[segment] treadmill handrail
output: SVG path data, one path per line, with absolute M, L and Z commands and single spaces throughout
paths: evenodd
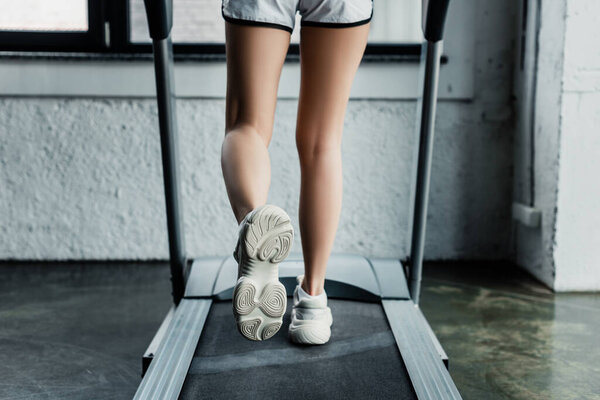
M 418 305 L 420 293 L 426 225 L 433 147 L 434 128 L 441 54 L 443 45 L 442 39 L 445 20 L 450 0 L 422 0 L 422 28 L 426 40 L 422 49 L 421 74 L 421 97 L 419 101 L 419 109 L 417 126 L 418 132 L 417 143 L 418 149 L 416 163 L 415 180 L 411 228 L 409 267 L 409 288 L 412 300 Z
M 434 42 L 442 40 L 447 12 L 450 0 L 422 0 L 422 28 L 425 39 L 430 42 Z
M 177 137 L 177 125 L 173 69 L 173 51 L 170 36 L 172 25 L 172 0 L 145 0 L 145 5 L 151 39 L 152 38 L 160 137 L 166 211 L 173 300 L 177 306 L 184 295 L 187 277 L 187 261 L 185 253 L 185 243 L 183 226 L 179 172 L 179 145 Z
M 150 36 L 153 40 L 160 40 L 167 39 L 171 31 L 173 23 L 173 5 L 172 0 L 144 0 Z

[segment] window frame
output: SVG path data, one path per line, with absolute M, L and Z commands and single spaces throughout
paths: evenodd
M 88 0 L 88 32 L 18 31 L 0 31 L 0 52 L 17 52 L 24 58 L 53 58 L 80 58 L 87 55 L 92 58 L 146 59 L 152 54 L 152 45 L 148 43 L 131 43 L 129 39 L 130 27 L 129 0 Z M 362 61 L 419 62 L 421 51 L 421 43 L 379 43 L 375 42 L 367 44 Z M 225 43 L 173 43 L 175 61 L 225 61 Z M 285 61 L 299 61 L 299 45 L 291 42 Z M 444 56 L 443 63 L 448 60 Z

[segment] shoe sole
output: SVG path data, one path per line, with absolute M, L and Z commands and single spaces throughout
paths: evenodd
M 330 338 L 331 332 L 329 327 L 318 326 L 314 326 L 309 329 L 304 328 L 306 327 L 296 329 L 290 328 L 289 333 L 289 337 L 292 342 L 299 344 L 317 345 L 321 345 L 327 343 Z
M 275 205 L 262 205 L 247 220 L 242 228 L 236 252 L 243 263 L 240 267 L 240 276 L 234 288 L 233 299 L 233 311 L 239 332 L 248 339 L 257 341 L 269 339 L 280 330 L 287 305 L 287 296 L 285 288 L 278 278 L 278 264 L 286 258 L 289 254 L 293 240 L 293 228 L 289 217 L 285 211 Z

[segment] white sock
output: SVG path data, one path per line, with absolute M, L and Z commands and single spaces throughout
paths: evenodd
M 317 299 L 326 296 L 325 291 L 322 292 L 318 295 L 311 295 L 306 292 L 302 287 L 303 286 L 299 285 L 299 299 L 302 300 L 303 298 L 310 299 Z

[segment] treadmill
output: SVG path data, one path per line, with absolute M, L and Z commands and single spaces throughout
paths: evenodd
M 143 357 L 142 378 L 134 399 L 197 399 L 274 398 L 299 399 L 328 398 L 461 399 L 460 395 L 448 371 L 448 358 L 418 306 L 422 268 L 438 80 L 444 23 L 449 0 L 422 0 L 424 42 L 422 48 L 420 79 L 422 95 L 419 101 L 417 130 L 418 144 L 412 187 L 413 191 L 410 256 L 406 261 L 384 258 L 369 258 L 356 254 L 330 254 L 325 286 L 334 318 L 331 339 L 326 345 L 304 346 L 292 344 L 287 337 L 291 300 L 280 332 L 267 341 L 249 341 L 238 333 L 232 313 L 231 299 L 237 275 L 237 264 L 232 255 L 186 260 L 180 200 L 178 147 L 173 72 L 173 54 L 170 36 L 173 12 L 172 0 L 144 0 L 153 46 L 169 243 L 173 304 Z M 280 278 L 290 296 L 296 284 L 295 278 L 304 271 L 302 254 L 292 253 L 280 265 Z

